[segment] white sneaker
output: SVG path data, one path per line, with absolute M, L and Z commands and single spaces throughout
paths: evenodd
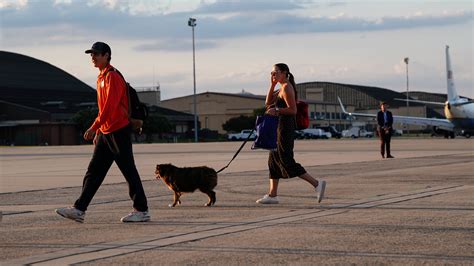
M 317 193 L 316 197 L 318 201 L 318 203 L 320 203 L 324 197 L 324 194 L 326 186 L 326 181 L 322 180 L 320 180 L 318 186 L 316 188 L 316 193 Z
M 256 202 L 256 203 L 263 204 L 277 204 L 279 203 L 278 196 L 272 197 L 268 195 L 263 196 L 260 200 L 259 198 Z
M 121 218 L 121 221 L 125 223 L 126 222 L 146 222 L 150 221 L 150 216 L 148 212 L 148 211 L 143 212 L 137 211 L 132 211 L 132 212 L 125 216 Z
M 63 208 L 59 208 L 55 210 L 55 212 L 63 217 L 73 220 L 77 222 L 82 223 L 84 222 L 85 212 L 79 210 L 74 207 L 67 207 Z

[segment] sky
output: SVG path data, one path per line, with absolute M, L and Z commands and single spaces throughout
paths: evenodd
M 91 63 L 90 56 L 84 53 L 96 41 L 107 42 L 112 48 L 112 65 L 119 69 L 134 87 L 160 85 L 162 100 L 193 94 L 192 28 L 187 25 L 189 17 L 196 18 L 195 36 L 196 82 L 196 93 L 209 92 L 237 93 L 244 91 L 265 96 L 268 89 L 272 67 L 275 63 L 287 63 L 297 82 L 322 81 L 380 87 L 402 92 L 407 90 L 407 72 L 408 67 L 409 91 L 420 91 L 446 93 L 446 70 L 445 47 L 449 44 L 456 88 L 460 94 L 474 99 L 473 80 L 473 2 L 452 0 L 439 1 L 395 0 L 349 1 L 273 0 L 0 0 L 0 50 L 23 54 L 55 65 L 93 87 L 98 73 Z M 403 60 L 409 58 L 408 65 Z

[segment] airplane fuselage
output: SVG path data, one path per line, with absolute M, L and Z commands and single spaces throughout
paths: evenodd
M 456 129 L 467 129 L 474 130 L 474 103 L 472 102 L 459 105 L 452 105 L 447 102 L 444 108 L 445 115 L 448 120 L 453 123 Z

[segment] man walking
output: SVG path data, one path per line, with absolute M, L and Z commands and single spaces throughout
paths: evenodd
M 131 140 L 131 127 L 129 123 L 129 106 L 128 93 L 125 81 L 114 67 L 110 65 L 111 55 L 111 49 L 106 43 L 96 42 L 85 53 L 90 54 L 94 67 L 99 68 L 99 75 L 97 81 L 97 96 L 99 111 L 97 117 L 91 126 L 84 134 L 84 139 L 93 141 L 95 149 L 83 181 L 83 185 L 81 194 L 72 207 L 55 209 L 57 214 L 80 223 L 84 221 L 85 213 L 92 199 L 102 183 L 114 160 L 128 183 L 130 197 L 133 201 L 133 211 L 120 219 L 124 222 L 146 222 L 150 220 L 146 198 L 140 177 L 135 165 Z
M 385 158 L 385 149 L 387 154 L 386 158 L 395 158 L 391 154 L 390 148 L 390 144 L 392 131 L 393 117 L 391 112 L 387 110 L 388 105 L 384 102 L 380 102 L 380 110 L 377 115 L 378 128 L 377 128 L 381 143 L 381 147 L 380 150 L 382 158 Z

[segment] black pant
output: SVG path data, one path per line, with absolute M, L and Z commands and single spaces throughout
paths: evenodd
M 386 155 L 385 154 L 385 150 L 386 150 L 387 156 L 391 156 L 390 148 L 391 134 L 391 130 L 385 130 L 384 128 L 380 127 L 379 126 L 378 131 L 381 143 L 380 151 L 382 156 Z
M 134 160 L 131 140 L 130 138 L 131 130 L 130 126 L 128 126 L 109 134 L 100 134 L 97 144 L 95 146 L 94 152 L 83 180 L 83 186 L 81 195 L 75 202 L 74 207 L 82 211 L 86 210 L 92 199 L 102 183 L 114 160 L 127 181 L 129 189 L 129 195 L 133 202 L 133 207 L 138 211 L 148 211 L 147 201 L 139 174 L 136 168 Z

